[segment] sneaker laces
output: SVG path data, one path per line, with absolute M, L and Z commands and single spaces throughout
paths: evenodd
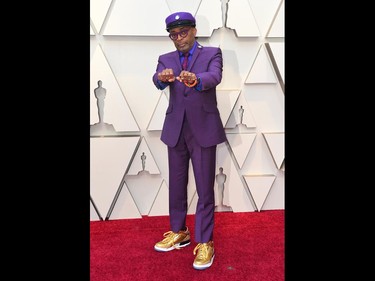
M 199 243 L 199 245 L 198 243 L 194 249 L 193 254 L 196 255 L 197 250 L 198 252 L 198 253 L 197 257 L 205 259 L 207 257 L 208 253 L 208 247 L 209 247 L 207 243 Z
M 162 235 L 165 237 L 162 241 L 166 243 L 168 243 L 170 241 L 172 242 L 172 246 L 176 249 L 180 250 L 181 247 L 179 245 L 175 245 L 175 243 L 174 239 L 177 234 L 178 236 L 178 233 L 174 233 L 173 231 L 170 231 L 166 232 Z

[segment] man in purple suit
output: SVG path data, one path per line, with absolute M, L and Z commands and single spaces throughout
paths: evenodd
M 190 244 L 190 233 L 186 223 L 186 217 L 188 209 L 187 192 L 189 163 L 191 159 L 194 174 L 198 199 L 195 215 L 195 240 L 197 244 L 193 252 L 195 256 L 193 264 L 194 269 L 205 269 L 211 266 L 215 255 L 213 239 L 215 198 L 214 189 L 217 145 L 227 140 L 217 105 L 216 86 L 221 82 L 223 66 L 222 53 L 220 48 L 200 45 L 196 40 L 196 21 L 192 14 L 185 12 L 176 12 L 166 18 L 166 29 L 177 50 L 159 56 L 156 71 L 152 78 L 155 85 L 160 91 L 169 86 L 170 94 L 168 106 L 160 139 L 168 146 L 169 182 L 169 202 L 170 230 L 164 234 L 164 239 L 155 244 L 154 250 L 165 252 L 178 248 L 184 247 Z

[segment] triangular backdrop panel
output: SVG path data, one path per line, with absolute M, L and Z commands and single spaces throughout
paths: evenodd
M 260 33 L 258 27 L 248 0 L 238 0 L 234 1 L 229 1 L 227 16 L 228 15 L 227 23 L 227 27 L 235 30 L 238 37 L 259 37 Z
M 240 90 L 243 88 L 243 84 L 246 78 L 259 50 L 259 47 L 261 43 L 259 40 L 239 40 L 235 33 L 235 31 L 227 28 L 221 28 L 216 30 L 208 40 L 208 45 L 213 46 L 218 46 L 222 49 L 223 57 L 223 74 L 221 82 L 218 86 L 217 90 L 232 90 L 236 89 Z
M 226 124 L 225 123 L 225 128 L 231 128 L 240 127 L 240 129 L 251 128 L 255 128 L 256 124 L 253 115 L 249 106 L 243 94 L 242 91 L 238 98 L 230 116 Z
M 276 176 L 274 175 L 245 175 L 243 176 L 254 199 L 258 210 L 259 211 L 261 210 L 263 205 L 276 178 Z
M 219 28 L 223 26 L 221 15 L 221 1 L 213 0 L 202 0 L 198 10 L 195 15 L 197 28 L 197 37 L 207 37 L 211 36 L 214 30 Z
M 90 199 L 90 221 L 99 221 L 103 219 L 102 215 L 100 214 L 99 210 L 96 210 L 94 206 L 95 202 L 91 202 L 94 200 L 91 201 Z
M 93 91 L 98 87 L 98 80 L 102 81 L 102 87 L 106 89 L 106 96 L 104 102 L 104 122 L 112 125 L 117 133 L 126 132 L 139 132 L 140 130 L 138 125 L 136 122 L 128 104 L 108 63 L 100 46 L 99 45 L 96 49 L 91 61 L 90 70 L 90 124 L 92 125 L 99 122 L 99 117 L 98 113 L 97 100 Z
M 270 29 L 278 12 L 278 7 L 279 9 L 280 3 L 284 0 L 249 0 L 250 5 L 254 16 L 261 34 L 261 36 L 266 37 L 267 33 Z M 231 3 L 232 1 L 228 2 Z
M 166 112 L 169 102 L 166 93 L 163 91 L 161 91 L 159 99 L 151 118 L 149 124 L 147 128 L 148 131 L 155 131 L 162 130 L 163 125 Z
M 272 64 L 276 73 L 276 75 L 282 88 L 284 93 L 284 66 L 285 60 L 284 55 L 284 46 L 285 48 L 284 42 L 275 42 L 271 43 L 265 43 L 265 46 L 268 52 L 271 59 Z
M 90 36 L 90 62 L 91 62 L 93 58 L 95 53 L 96 53 L 96 50 L 98 45 L 98 41 L 95 36 Z M 98 119 L 98 115 L 97 114 L 96 119 Z
M 228 142 L 232 150 L 235 159 L 240 169 L 241 169 L 244 163 L 252 145 L 256 137 L 256 133 L 245 133 L 237 134 L 239 133 L 232 134 L 228 133 L 226 134 L 228 141 Z
M 130 162 L 140 137 L 116 137 L 96 138 L 90 137 L 90 194 L 98 209 L 100 214 L 105 217 L 112 204 L 114 196 L 121 185 L 122 180 Z
M 285 134 L 282 132 L 278 133 L 274 132 L 276 133 L 262 133 L 263 136 L 269 149 L 275 164 L 278 169 L 281 169 L 285 156 Z
M 234 164 L 229 151 L 226 143 L 222 143 L 217 146 L 217 157 L 216 174 L 220 173 L 219 172 L 219 168 L 222 167 L 224 172 L 227 176 L 225 184 L 223 200 L 224 205 L 228 206 L 232 208 L 233 212 L 251 212 L 255 210 L 248 192 L 247 188 L 241 179 Z M 217 184 L 215 181 L 215 196 L 217 199 Z
M 144 137 L 141 137 L 141 142 L 138 148 L 134 158 L 127 173 L 127 175 L 137 175 L 141 173 L 156 174 L 160 174 L 160 171 L 150 150 L 146 140 Z
M 149 216 L 164 216 L 169 215 L 169 190 L 167 185 L 164 180 L 163 181 L 158 190 L 158 192 L 154 199 L 153 203 L 150 209 Z
M 137 206 L 133 197 L 129 191 L 129 190 L 125 181 L 124 183 L 121 190 L 121 191 L 113 208 L 112 212 L 109 216 L 109 219 L 113 220 L 120 219 L 125 219 L 142 218 L 141 214 Z
M 195 0 L 183 1 L 169 0 L 165 0 L 169 8 L 171 14 L 172 13 L 183 11 L 190 12 L 193 16 L 195 15 L 198 8 L 202 1 L 203 0 Z M 165 17 L 169 16 L 166 13 Z
M 278 80 L 273 66 L 268 54 L 264 45 L 261 45 L 258 52 L 255 60 L 251 68 L 245 81 L 245 84 L 268 83 L 277 83 Z
M 220 114 L 221 120 L 224 126 L 227 122 L 230 115 L 241 91 L 239 90 L 217 90 L 217 101 L 218 107 Z
M 285 25 L 285 20 L 284 5 L 284 1 L 282 0 L 280 4 L 280 8 L 278 10 L 275 18 L 274 21 L 273 21 L 269 31 L 266 36 L 266 37 L 271 38 L 284 38 L 285 34 L 285 29 L 284 31 Z
M 91 25 L 90 26 L 90 35 L 95 35 L 95 33 Z
M 165 0 L 136 0 L 138 1 L 130 0 L 116 0 L 102 35 L 112 35 L 135 36 L 168 36 L 165 24 L 165 18 L 171 13 Z
M 92 21 L 98 33 L 99 33 L 101 29 L 107 13 L 110 6 L 112 0 L 90 0 L 90 18 Z
M 148 215 L 159 189 L 160 185 L 163 179 L 159 176 L 152 175 L 148 173 L 142 173 L 136 176 L 132 176 L 126 175 L 125 181 L 132 196 L 139 210 L 142 215 Z

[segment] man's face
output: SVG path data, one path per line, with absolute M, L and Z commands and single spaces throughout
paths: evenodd
M 184 53 L 188 52 L 192 47 L 194 45 L 196 33 L 197 31 L 195 27 L 187 26 L 181 26 L 183 27 L 178 27 L 174 28 L 169 31 L 170 32 L 169 36 L 174 43 L 175 47 L 180 51 Z

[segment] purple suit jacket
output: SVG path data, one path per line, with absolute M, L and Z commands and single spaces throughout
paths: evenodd
M 176 80 L 169 84 L 170 89 L 169 105 L 167 109 L 162 131 L 161 135 L 161 139 L 167 146 L 174 147 L 177 143 L 181 130 L 185 114 L 194 135 L 197 141 L 201 146 L 206 147 L 212 146 L 226 141 L 226 137 L 224 129 L 217 106 L 216 87 L 221 81 L 223 64 L 221 49 L 216 47 L 204 47 L 198 44 L 193 54 L 187 70 L 196 74 L 196 76 L 201 78 L 202 86 L 202 91 L 197 91 L 194 87 L 190 88 Z M 179 75 L 182 70 L 178 50 L 159 56 L 156 72 L 153 76 L 153 81 L 157 88 L 160 89 L 157 80 L 157 74 L 166 68 L 172 68 L 175 75 Z

